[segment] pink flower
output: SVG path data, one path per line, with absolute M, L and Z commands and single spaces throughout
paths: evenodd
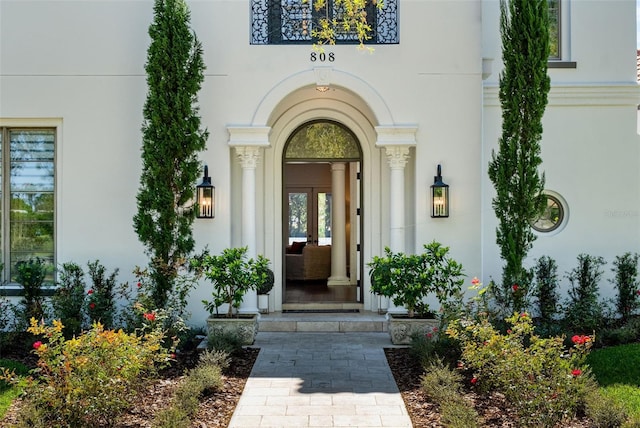
M 92 295 L 94 293 L 93 289 L 89 289 L 87 292 L 88 295 Z
M 152 313 L 147 313 L 143 314 L 143 316 L 146 320 L 151 321 L 155 321 L 156 317 L 155 313 L 151 312 Z
M 480 282 L 480 280 L 476 277 L 474 277 L 471 282 L 474 285 L 478 285 Z
M 439 331 L 438 327 L 433 327 L 432 332 L 437 333 Z
M 582 372 L 580 369 L 573 369 L 572 372 L 571 372 L 574 377 L 580 376 Z
M 640 295 L 640 290 L 637 290 L 636 293 L 638 295 Z
M 427 339 L 431 339 L 433 337 L 432 333 L 427 333 L 426 336 Z
M 91 302 L 89 305 L 89 307 L 91 310 L 95 309 L 95 305 L 96 307 L 95 303 Z
M 477 379 L 476 377 L 472 377 L 472 379 L 470 381 L 472 385 L 475 385 L 477 383 Z
M 507 331 L 507 334 L 511 334 L 512 332 L 511 328 L 510 330 L 509 328 Z
M 171 359 L 175 359 L 176 358 L 176 354 L 175 353 L 171 353 L 170 356 Z
M 33 348 L 37 350 L 38 349 L 43 345 L 41 341 L 37 341 L 33 343 Z

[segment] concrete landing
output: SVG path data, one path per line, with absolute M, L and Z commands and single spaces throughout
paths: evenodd
M 337 333 L 360 332 L 372 332 L 383 333 L 388 332 L 387 323 L 385 316 L 374 312 L 361 312 L 357 313 L 341 312 L 333 313 L 311 312 L 284 313 L 279 312 L 267 314 L 262 314 L 259 321 L 259 332 L 316 332 Z

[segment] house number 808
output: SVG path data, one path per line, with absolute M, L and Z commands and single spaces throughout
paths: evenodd
M 331 52 L 327 54 L 324 52 L 316 53 L 318 52 L 312 52 L 310 55 L 310 61 L 313 62 L 318 62 L 316 61 L 323 62 L 334 62 L 335 60 L 335 53 Z

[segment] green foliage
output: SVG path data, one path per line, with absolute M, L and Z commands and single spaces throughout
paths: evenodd
M 208 393 L 220 390 L 223 386 L 222 374 L 221 371 L 223 367 L 219 364 L 224 364 L 228 365 L 228 355 L 220 352 L 207 352 L 202 354 L 196 367 L 188 371 L 186 377 L 176 390 L 171 407 L 163 410 L 156 416 L 153 426 L 161 428 L 164 427 L 169 428 L 186 427 L 190 427 L 190 418 L 197 412 L 200 402 L 200 398 Z
M 83 326 L 84 317 L 83 312 L 85 300 L 85 294 L 84 273 L 81 267 L 77 263 L 69 262 L 63 264 L 58 273 L 58 279 L 56 283 L 56 291 L 52 299 L 52 304 L 55 318 L 60 320 L 65 326 L 64 335 L 69 338 L 80 333 Z
M 115 295 L 116 279 L 119 270 L 117 268 L 108 276 L 106 276 L 106 268 L 97 261 L 88 263 L 88 273 L 92 283 L 92 288 L 88 289 L 87 310 L 91 323 L 99 322 L 107 328 L 113 327 L 113 316 L 115 312 Z
M 421 362 L 422 366 L 429 366 L 434 360 L 443 361 L 452 365 L 456 363 L 460 357 L 460 348 L 458 342 L 446 335 L 439 334 L 439 329 L 434 327 L 431 331 L 426 333 L 417 332 L 411 335 L 410 351 L 414 358 Z
M 599 299 L 599 282 L 603 273 L 602 266 L 606 263 L 602 257 L 591 256 L 586 254 L 580 254 L 578 257 L 578 266 L 566 275 L 570 282 L 569 297 L 565 310 L 565 323 L 569 329 L 576 332 L 589 333 L 599 330 L 602 325 L 604 320 L 603 311 L 603 307 Z
M 269 260 L 260 255 L 255 259 L 247 259 L 247 247 L 241 248 L 230 248 L 223 250 L 222 255 L 212 255 L 206 251 L 192 259 L 191 266 L 198 274 L 202 275 L 212 283 L 213 287 L 212 295 L 213 301 L 202 300 L 205 307 L 211 314 L 218 313 L 218 308 L 224 304 L 228 305 L 227 317 L 232 317 L 235 310 L 239 308 L 244 296 L 248 291 L 256 289 L 267 281 L 269 274 Z
M 155 308 L 163 308 L 173 288 L 180 260 L 188 255 L 194 248 L 191 226 L 195 217 L 195 211 L 182 208 L 193 200 L 195 184 L 200 172 L 197 154 L 205 148 L 208 132 L 201 130 L 197 96 L 204 78 L 204 63 L 201 44 L 189 27 L 190 13 L 185 0 L 155 0 L 153 21 L 149 28 L 151 41 L 147 54 L 146 70 L 148 90 L 143 112 L 142 170 L 137 201 L 138 212 L 134 217 L 134 228 L 151 258 L 150 268 L 153 279 L 153 289 L 151 293 Z
M 544 332 L 543 336 L 555 335 L 560 333 L 559 324 L 557 318 L 560 309 L 559 302 L 557 265 L 554 259 L 546 256 L 543 256 L 538 259 L 534 268 L 535 276 L 535 287 L 533 291 L 533 295 L 536 299 L 536 308 L 539 315 L 537 328 L 539 332 Z
M 265 281 L 258 285 L 257 289 L 256 290 L 258 295 L 265 295 L 269 293 L 272 289 L 273 288 L 275 279 L 274 278 L 274 274 L 272 270 L 268 268 L 267 272 L 267 276 L 265 280 Z
M 585 397 L 585 413 L 591 422 L 593 427 L 600 428 L 614 428 L 621 427 L 627 419 L 627 414 L 623 405 L 618 401 L 612 397 L 603 393 L 595 386 L 589 389 Z
M 374 256 L 370 263 L 371 291 L 375 293 L 392 299 L 394 304 L 398 306 L 405 306 L 409 313 L 409 317 L 413 317 L 416 312 L 422 317 L 430 311 L 424 300 L 431 293 L 435 294 L 441 306 L 449 305 L 451 299 L 458 301 L 462 293 L 463 275 L 462 265 L 448 256 L 449 248 L 435 242 L 424 245 L 424 252 L 420 254 L 407 255 L 403 253 L 393 253 L 387 246 L 384 257 Z
M 459 371 L 452 369 L 441 360 L 435 359 L 429 362 L 425 367 L 425 372 L 421 379 L 421 386 L 424 393 L 440 406 L 440 411 L 442 423 L 447 427 L 471 428 L 478 426 L 478 416 L 474 408 L 466 402 L 461 393 L 461 384 L 463 377 Z
M 592 343 L 591 336 L 576 336 L 572 338 L 574 346 L 566 356 L 563 337 L 541 338 L 535 334 L 531 318 L 526 313 L 516 314 L 506 320 L 509 327 L 506 334 L 500 334 L 487 320 L 473 321 L 463 319 L 450 325 L 446 333 L 461 342 L 463 366 L 472 372 L 472 384 L 481 391 L 496 391 L 504 394 L 509 403 L 513 405 L 519 417 L 518 426 L 553 427 L 564 420 L 572 417 L 583 402 L 585 390 L 589 384 L 590 375 L 584 364 L 585 357 Z
M 106 330 L 98 323 L 81 335 L 69 340 L 64 340 L 62 323 L 54 321 L 52 326 L 47 326 L 32 319 L 29 332 L 43 337 L 42 341 L 35 342 L 33 346 L 38 357 L 38 367 L 33 374 L 38 376 L 31 379 L 25 388 L 27 403 L 20 416 L 26 426 L 89 427 L 108 425 L 124 410 L 130 406 L 133 397 L 145 379 L 158 364 L 165 364 L 169 359 L 169 355 L 161 346 L 163 335 L 161 331 L 155 330 L 141 336 L 120 331 Z
M 543 130 L 542 122 L 551 81 L 547 74 L 547 63 L 549 55 L 548 0 L 500 0 L 501 16 L 500 24 L 504 68 L 500 76 L 499 97 L 502 109 L 502 132 L 497 153 L 493 151 L 488 173 L 496 191 L 492 205 L 499 223 L 496 233 L 496 239 L 504 264 L 501 284 L 493 288 L 496 302 L 510 312 L 525 310 L 532 274 L 524 267 L 523 263 L 535 239 L 530 224 L 542 214 L 546 204 L 546 197 L 542 194 L 545 178 L 537 171 L 542 163 L 540 145 Z
M 52 267 L 43 259 L 37 257 L 15 263 L 17 271 L 16 280 L 24 288 L 24 295 L 21 301 L 24 311 L 23 315 L 25 322 L 31 318 L 42 319 L 45 314 L 44 299 L 41 292 L 44 280 Z
M 627 321 L 631 315 L 640 307 L 639 297 L 640 289 L 640 284 L 638 280 L 638 262 L 640 255 L 627 252 L 621 256 L 617 256 L 613 263 L 614 267 L 612 270 L 616 277 L 611 281 L 617 291 L 616 306 L 617 311 L 621 315 L 623 323 Z
M 182 263 L 178 268 L 172 292 L 167 296 L 167 300 L 163 308 L 156 308 L 152 294 L 154 289 L 154 279 L 149 270 L 136 267 L 133 272 L 137 280 L 133 285 L 126 283 L 121 285 L 117 293 L 122 301 L 126 302 L 120 314 L 120 324 L 129 331 L 135 331 L 143 327 L 149 314 L 154 314 L 154 323 L 162 328 L 169 337 L 179 337 L 189 329 L 184 320 L 190 315 L 186 310 L 187 297 L 196 284 L 196 279 Z
M 232 332 L 216 332 L 216 334 L 208 335 L 207 348 L 210 351 L 221 352 L 228 355 L 238 355 L 243 348 L 243 340 L 240 335 Z

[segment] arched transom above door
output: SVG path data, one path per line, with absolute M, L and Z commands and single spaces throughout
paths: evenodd
M 361 156 L 360 146 L 356 138 L 350 130 L 336 122 L 330 121 L 317 121 L 304 124 L 294 131 L 290 138 L 285 151 L 285 159 L 288 161 L 302 161 L 338 159 L 347 161 L 350 160 L 359 160 Z

